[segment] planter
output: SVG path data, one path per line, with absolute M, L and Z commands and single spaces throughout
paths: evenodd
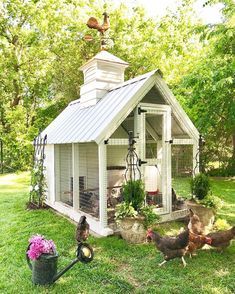
M 145 242 L 146 238 L 146 230 L 144 227 L 144 218 L 142 217 L 133 218 L 129 217 L 119 220 L 118 225 L 118 226 L 120 230 L 120 233 L 123 239 L 127 241 L 129 243 L 135 244 L 139 244 Z
M 51 255 L 49 254 L 43 254 L 36 260 L 32 261 L 31 262 L 27 256 L 28 265 L 32 271 L 32 282 L 35 284 L 44 285 L 53 283 L 53 278 L 56 276 L 57 272 L 57 266 L 58 254 Z

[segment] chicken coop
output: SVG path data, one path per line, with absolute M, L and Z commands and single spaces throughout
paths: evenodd
M 101 51 L 80 68 L 84 75 L 84 82 L 80 90 L 80 98 L 70 103 L 60 115 L 43 131 L 42 135 L 47 135 L 47 144 L 45 148 L 45 162 L 48 191 L 47 196 L 47 205 L 77 221 L 81 215 L 86 215 L 92 230 L 101 235 L 113 234 L 112 225 L 116 205 L 122 201 L 121 187 L 125 180 L 125 175 L 127 167 L 126 157 L 128 152 L 129 137 L 130 131 L 135 139 L 135 149 L 138 156 L 138 167 L 141 177 L 145 181 L 146 199 L 147 203 L 155 205 L 158 213 L 169 219 L 177 217 L 172 209 L 172 173 L 185 174 L 198 171 L 197 160 L 199 133 L 164 81 L 160 70 L 155 70 L 124 82 L 124 72 L 129 64 L 106 51 Z M 183 155 L 181 149 L 187 158 L 187 164 L 182 164 Z

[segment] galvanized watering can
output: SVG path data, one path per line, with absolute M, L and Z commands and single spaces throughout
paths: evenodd
M 93 249 L 89 244 L 85 243 L 80 243 L 77 248 L 76 253 L 76 257 L 69 265 L 59 272 L 57 273 L 58 254 L 56 253 L 52 255 L 50 254 L 42 254 L 37 260 L 31 261 L 26 252 L 26 257 L 29 267 L 32 271 L 32 283 L 42 285 L 48 284 L 52 284 L 78 262 L 86 263 L 91 262 L 94 256 Z

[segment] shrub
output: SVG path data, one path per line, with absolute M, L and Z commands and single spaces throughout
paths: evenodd
M 131 204 L 124 202 L 122 203 L 117 205 L 116 207 L 115 218 L 118 219 L 122 219 L 126 217 L 135 217 L 139 214 L 138 213 L 133 207 Z
M 138 211 L 143 205 L 145 198 L 145 192 L 144 185 L 143 181 L 139 179 L 140 180 L 131 181 L 127 181 L 127 183 L 123 185 L 123 198 L 124 200 L 127 204 L 131 204 L 136 211 Z
M 230 226 L 226 220 L 224 219 L 217 219 L 217 220 L 214 225 L 215 230 L 226 230 L 230 228 Z
M 154 225 L 155 224 L 159 221 L 160 217 L 159 215 L 154 212 L 154 206 L 146 206 L 141 209 L 141 213 L 144 217 L 144 227 L 147 228 Z
M 199 173 L 192 179 L 190 183 L 191 189 L 192 194 L 198 199 L 201 200 L 205 198 L 207 196 L 210 189 L 210 184 L 209 179 L 205 174 L 201 173 Z
M 200 201 L 200 204 L 204 205 L 206 207 L 210 208 L 214 208 L 216 210 L 221 208 L 223 204 L 222 200 L 218 197 L 213 195 L 207 195 L 205 198 Z

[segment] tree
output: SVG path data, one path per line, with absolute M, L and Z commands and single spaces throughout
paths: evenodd
M 198 31 L 201 35 L 201 39 L 204 44 L 204 53 L 203 58 L 199 58 L 198 62 L 192 72 L 184 77 L 179 87 L 182 96 L 187 97 L 185 100 L 186 106 L 191 117 L 195 122 L 200 132 L 204 134 L 207 140 L 206 159 L 208 165 L 211 162 L 219 162 L 224 174 L 235 175 L 235 113 L 234 90 L 234 37 L 234 5 L 231 0 L 225 0 L 223 10 L 224 18 L 223 23 L 211 26 L 199 27 Z

